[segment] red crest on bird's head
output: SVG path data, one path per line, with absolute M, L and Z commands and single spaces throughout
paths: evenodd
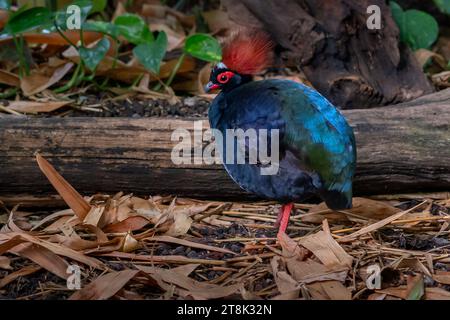
M 223 46 L 223 57 L 222 62 L 231 70 L 243 75 L 252 75 L 257 74 L 270 66 L 273 62 L 273 52 L 274 44 L 266 32 L 259 30 L 248 30 L 244 31 L 240 30 L 226 40 Z

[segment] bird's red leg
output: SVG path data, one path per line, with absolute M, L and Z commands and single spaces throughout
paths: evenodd
M 278 216 L 277 221 L 277 225 L 279 225 L 278 235 L 282 234 L 280 233 L 285 233 L 286 230 L 288 225 L 291 212 L 293 207 L 293 203 L 291 203 L 289 204 L 283 205 Z

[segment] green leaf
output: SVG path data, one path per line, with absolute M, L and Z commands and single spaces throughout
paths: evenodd
M 17 34 L 36 29 L 42 27 L 51 23 L 52 19 L 52 15 L 51 11 L 46 8 L 42 7 L 35 7 L 30 9 L 22 11 L 18 14 L 13 16 L 8 22 L 5 28 L 6 32 L 13 34 Z
M 439 32 L 439 27 L 437 22 L 434 17 L 424 12 L 416 10 L 409 10 L 404 13 L 405 19 L 405 37 L 406 41 L 414 51 L 421 48 L 430 48 L 433 43 L 437 40 Z
M 450 14 L 450 0 L 433 0 L 434 2 L 441 12 L 448 14 Z
M 9 10 L 10 8 L 10 1 L 8 0 L 0 0 L 0 10 Z
M 165 32 L 160 32 L 157 37 L 155 41 L 143 43 L 135 47 L 133 51 L 134 54 L 142 65 L 148 70 L 155 74 L 159 74 L 161 62 L 164 57 L 166 53 L 168 42 L 167 36 Z
M 406 298 L 406 300 L 421 300 L 425 292 L 423 276 L 417 276 L 414 278 L 408 279 L 408 294 Z
M 139 44 L 147 42 L 153 40 L 150 32 L 147 25 L 143 19 L 137 15 L 127 13 L 116 18 L 114 22 L 118 29 L 119 34 L 126 38 L 129 41 L 134 44 Z
M 93 5 L 91 10 L 90 13 L 96 13 L 104 11 L 105 8 L 107 4 L 107 0 L 95 0 L 94 2 L 93 0 Z
M 222 57 L 222 52 L 221 47 L 218 41 L 213 37 L 209 35 L 205 34 L 195 34 L 187 38 L 184 49 L 186 53 L 187 53 L 198 59 L 210 62 L 216 62 L 221 61 Z
M 390 1 L 389 5 L 390 5 L 392 15 L 395 21 L 399 27 L 403 25 L 404 19 L 403 13 L 404 13 L 403 9 L 401 7 L 398 3 L 394 1 Z
M 92 71 L 94 71 L 102 59 L 104 58 L 110 47 L 110 43 L 107 38 L 102 38 L 93 48 L 89 48 L 83 47 L 79 48 L 79 54 L 81 58 L 87 67 Z
M 146 43 L 144 42 L 150 43 L 154 41 L 155 40 L 153 34 L 150 30 L 148 26 L 149 25 L 145 25 L 141 35 L 141 43 Z
M 413 50 L 417 50 L 421 48 L 428 49 L 437 40 L 439 32 L 439 27 L 437 22 L 434 17 L 422 11 L 412 9 L 412 10 L 403 11 L 401 7 L 395 2 L 391 1 L 390 3 L 392 15 L 398 26 L 400 31 L 400 36 L 401 40 L 409 45 Z
M 97 1 L 85 0 L 76 0 L 78 1 L 74 1 L 71 5 L 75 5 L 79 6 L 81 10 L 82 20 L 83 21 L 85 20 L 90 13 L 92 13 L 94 6 L 94 2 L 96 2 Z
M 101 33 L 106 34 L 116 39 L 118 35 L 118 31 L 117 27 L 113 24 L 109 22 L 99 21 L 89 21 L 85 23 L 84 22 L 83 26 L 83 30 L 90 31 L 100 32 Z

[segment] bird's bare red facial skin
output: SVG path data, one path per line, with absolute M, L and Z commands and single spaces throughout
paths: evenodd
M 225 84 L 229 82 L 234 75 L 234 73 L 230 71 L 226 71 L 219 74 L 218 75 L 216 79 L 218 83 L 223 84 Z
M 215 90 L 220 89 L 220 86 L 216 84 L 212 84 L 208 89 L 208 91 L 212 91 Z

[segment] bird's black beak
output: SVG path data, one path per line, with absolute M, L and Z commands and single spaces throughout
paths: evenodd
M 219 85 L 215 84 L 214 83 L 210 81 L 204 88 L 205 92 L 208 93 L 213 90 L 219 89 Z

